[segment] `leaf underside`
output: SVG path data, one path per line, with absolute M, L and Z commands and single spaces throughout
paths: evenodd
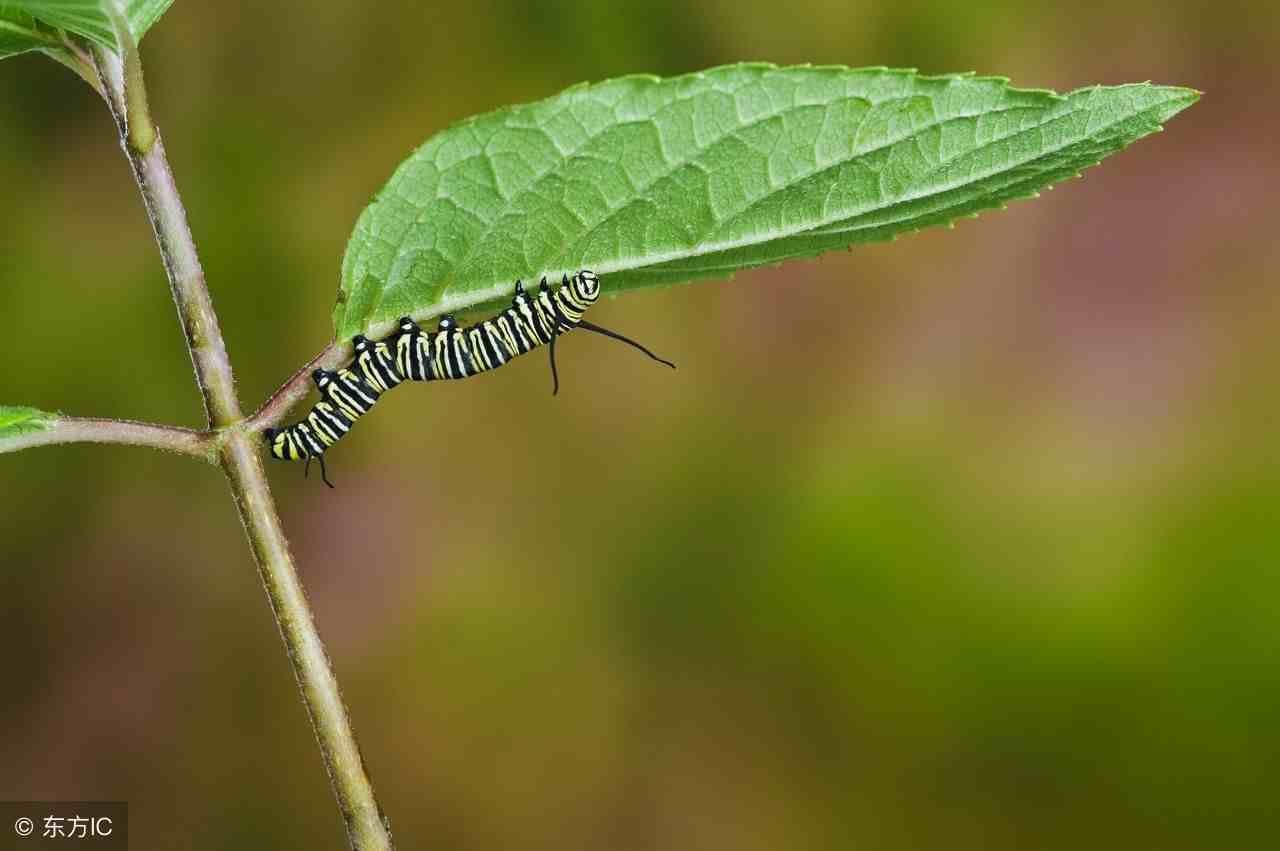
M 65 52 L 55 31 L 60 30 L 83 37 L 112 49 L 116 48 L 113 26 L 104 6 L 113 0 L 3 0 L 0 4 L 0 59 L 31 50 L 42 50 L 52 53 Z M 172 4 L 173 0 L 126 0 L 126 15 L 135 41 L 139 41 Z
M 1083 89 L 1067 94 L 1011 88 L 1004 79 L 959 75 L 929 77 L 905 70 L 732 65 L 666 80 L 642 75 L 575 87 L 546 100 L 470 118 L 432 137 L 405 161 L 359 218 L 347 249 L 334 319 L 336 335 L 383 336 L 401 314 L 422 318 L 504 302 L 516 279 L 553 278 L 584 267 L 599 272 L 607 294 L 647 286 L 728 276 L 736 271 L 884 239 L 1005 205 L 1072 176 L 1148 133 L 1199 98 L 1191 89 L 1141 84 Z
M 52 426 L 58 415 L 28 407 L 0 405 L 0 439 L 15 437 L 24 434 L 45 430 Z

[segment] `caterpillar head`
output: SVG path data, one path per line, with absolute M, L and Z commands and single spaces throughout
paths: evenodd
M 408 334 L 420 330 L 418 325 L 408 316 L 404 316 L 399 319 L 399 326 L 401 333 Z
M 598 299 L 600 292 L 599 278 L 595 273 L 584 269 L 574 276 L 571 283 L 575 294 L 584 302 L 591 303 Z
M 327 385 L 331 379 L 332 374 L 324 369 L 315 369 L 312 374 L 312 378 L 317 387 L 321 389 Z
M 358 353 L 362 353 L 369 348 L 369 340 L 363 335 L 357 335 L 352 338 L 354 350 Z
M 271 456 L 282 461 L 285 457 L 284 448 L 285 436 L 282 430 L 278 430 L 273 428 L 266 428 L 263 433 L 263 437 L 268 445 Z

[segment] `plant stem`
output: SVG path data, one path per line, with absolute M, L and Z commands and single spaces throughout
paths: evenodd
M 152 124 L 139 51 L 123 7 L 123 2 L 109 0 L 103 5 L 111 20 L 123 59 L 124 101 L 127 105 L 128 143 L 141 156 L 147 154 L 158 137 Z
M 233 431 L 223 450 L 224 467 L 247 535 L 252 546 L 273 613 L 285 643 L 346 827 L 350 845 L 358 851 L 393 848 L 391 835 L 369 781 L 331 663 L 317 631 L 261 465 L 261 444 L 246 433 Z
M 214 436 L 211 432 L 200 432 L 184 428 L 123 420 L 69 417 L 56 417 L 42 429 L 0 439 L 0 453 L 16 451 L 36 446 L 82 442 L 146 446 L 192 456 L 212 462 L 216 460 Z
M 121 59 L 110 51 L 94 48 L 95 62 L 130 165 L 142 194 L 145 207 L 154 231 L 202 394 L 210 427 L 226 426 L 241 419 L 231 368 L 180 197 L 166 158 L 163 142 L 156 136 L 149 151 L 143 155 L 130 144 L 127 94 Z
M 261 463 L 261 445 L 244 429 L 232 371 L 183 208 L 159 135 L 153 131 L 153 143 L 144 150 L 134 146 L 130 132 L 130 110 L 139 102 L 126 79 L 126 69 L 137 56 L 121 58 L 111 51 L 95 48 L 93 57 L 125 151 L 137 180 L 166 268 L 211 426 L 222 430 L 221 461 L 255 557 L 268 598 L 296 676 L 346 827 L 349 844 L 358 851 L 392 849 L 391 837 L 369 781 L 332 668 L 295 569 Z
M 295 372 L 250 418 L 247 423 L 247 430 L 252 433 L 257 433 L 282 421 L 286 412 L 309 394 L 313 385 L 310 376 L 315 368 L 335 369 L 350 359 L 351 350 L 349 345 L 332 343 Z

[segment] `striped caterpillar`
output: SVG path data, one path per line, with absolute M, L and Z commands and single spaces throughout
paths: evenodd
M 404 381 L 458 380 L 500 367 L 514 358 L 543 345 L 548 345 L 554 396 L 560 388 L 554 355 L 557 336 L 579 327 L 631 345 L 658 362 L 675 367 L 639 343 L 583 319 L 585 312 L 600 298 L 599 276 L 588 270 L 582 270 L 553 290 L 543 278 L 537 296 L 530 296 L 517 280 L 511 307 L 492 317 L 464 329 L 449 315 L 442 317 L 434 334 L 424 331 L 408 316 L 400 318 L 397 331 L 384 340 L 374 342 L 359 334 L 353 338 L 354 359 L 347 367 L 334 371 L 316 369 L 311 376 L 322 398 L 303 420 L 280 429 L 268 429 L 263 433 L 273 457 L 282 460 L 306 460 L 305 475 L 313 459 L 320 463 L 322 480 L 331 488 L 324 465 L 324 452 L 346 434 L 354 423 L 374 406 L 380 396 Z

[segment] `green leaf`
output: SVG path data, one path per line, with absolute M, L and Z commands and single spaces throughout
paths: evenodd
M 0 439 L 10 438 L 25 434 L 46 430 L 52 426 L 59 415 L 28 407 L 0 406 Z
M 348 245 L 334 320 L 338 336 L 386 334 L 399 314 L 424 317 L 506 301 L 514 281 L 590 268 L 601 274 L 605 292 L 706 278 L 894 236 L 998 207 L 1079 172 L 1148 133 L 1199 98 L 1194 90 L 1145 84 L 1083 89 L 1062 97 L 1045 90 L 1019 90 L 1001 79 L 959 75 L 929 77 L 905 70 L 731 65 L 672 79 L 637 76 L 576 87 L 538 103 L 507 108 L 461 122 L 433 137 L 404 162 L 359 219 Z
M 59 44 L 56 37 L 42 30 L 32 17 L 11 3 L 0 2 L 0 59 L 31 51 L 48 49 Z
M 0 9 L 1 14 L 5 7 L 16 8 L 51 27 L 79 35 L 113 49 L 117 47 L 110 17 L 106 10 L 108 4 L 114 4 L 117 0 L 9 0 Z M 171 5 L 174 0 L 128 0 L 124 3 L 127 21 L 137 43 Z

